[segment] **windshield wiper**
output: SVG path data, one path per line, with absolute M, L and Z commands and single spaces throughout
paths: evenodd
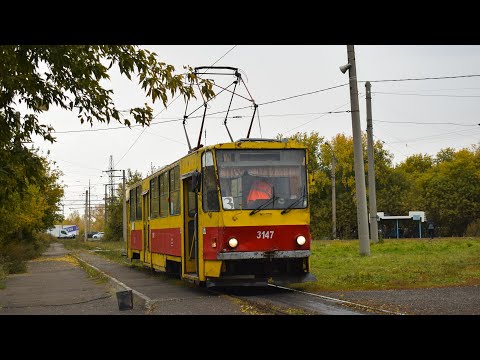
M 251 211 L 249 215 L 253 215 L 255 214 L 273 202 L 278 199 L 280 198 L 276 196 L 273 196 L 273 197 L 269 199 L 264 203 L 260 205 L 260 206 L 255 209 Z
M 281 214 L 284 214 L 291 210 L 294 206 L 296 206 L 299 202 L 304 200 L 306 196 L 305 190 L 305 186 L 304 189 L 302 196 L 291 204 L 288 207 L 281 211 Z

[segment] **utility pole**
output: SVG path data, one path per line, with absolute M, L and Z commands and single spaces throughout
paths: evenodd
M 126 185 L 125 170 L 123 170 L 123 239 L 125 243 L 127 240 L 127 226 L 126 207 Z
M 85 215 L 84 217 L 85 223 L 84 240 L 86 243 L 87 239 L 87 223 L 88 205 L 88 190 L 86 190 L 85 199 Z
M 104 226 L 106 226 L 107 222 L 107 184 L 105 184 L 105 190 L 104 205 L 105 209 L 104 210 Z
M 354 161 L 357 209 L 357 218 L 359 245 L 359 251 L 360 255 L 370 255 L 370 249 L 366 195 L 365 176 L 363 159 L 362 142 L 359 107 L 357 81 L 354 45 L 347 45 L 348 64 L 340 67 L 340 70 L 344 73 L 349 70 L 350 97 L 351 103 L 352 124 L 354 148 Z
M 113 174 L 114 168 L 113 157 L 114 156 L 110 155 L 110 159 L 109 170 L 108 169 L 109 174 L 110 192 L 110 203 L 113 204 L 114 194 L 114 188 L 115 182 L 114 172 Z
M 336 239 L 336 187 L 335 172 L 336 162 L 336 158 L 332 147 L 327 141 L 326 143 L 329 147 L 332 153 L 332 166 L 331 170 L 332 188 L 332 240 Z
M 366 88 L 366 99 L 367 121 L 367 135 L 368 143 L 367 147 L 368 151 L 368 180 L 369 202 L 370 226 L 370 233 L 371 239 L 373 243 L 378 243 L 378 228 L 377 217 L 376 194 L 374 159 L 373 128 L 372 123 L 371 94 L 371 86 L 370 82 L 366 82 L 365 86 Z
M 88 230 L 90 233 L 91 221 L 91 191 L 90 184 L 90 180 L 89 178 L 89 183 L 88 200 Z
M 122 204 L 123 212 L 122 221 L 123 239 L 126 243 L 127 235 L 127 230 L 126 225 L 127 227 L 126 212 L 126 181 L 125 170 L 118 170 L 114 169 L 113 162 L 113 158 L 114 157 L 110 156 L 110 163 L 109 170 L 103 172 L 109 173 L 109 183 L 104 186 L 110 186 L 110 193 L 111 195 L 110 200 L 110 204 L 113 205 L 114 187 L 114 179 L 118 177 L 123 177 L 123 188 L 122 192 L 123 196 L 123 200 Z M 114 175 L 114 171 L 123 171 L 123 176 L 118 176 Z M 105 187 L 105 205 L 107 201 L 107 191 Z M 153 162 L 151 164 L 151 168 L 152 174 L 154 171 Z M 105 225 L 106 223 L 107 216 L 105 212 Z

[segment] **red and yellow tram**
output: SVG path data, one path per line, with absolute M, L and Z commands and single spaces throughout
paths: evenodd
M 290 140 L 241 139 L 235 142 L 200 147 L 177 161 L 161 169 L 129 188 L 127 194 L 127 251 L 129 259 L 138 259 L 146 266 L 160 271 L 176 272 L 184 279 L 208 286 L 252 285 L 265 285 L 270 281 L 285 283 L 312 281 L 316 280 L 310 272 L 310 247 L 311 241 L 308 191 L 307 152 L 305 147 Z M 257 189 L 256 194 L 263 192 L 264 196 L 256 196 L 252 187 L 257 185 L 260 180 L 269 184 L 269 190 Z

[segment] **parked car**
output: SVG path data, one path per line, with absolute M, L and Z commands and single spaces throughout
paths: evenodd
M 98 232 L 91 237 L 94 239 L 102 239 L 104 236 L 104 232 Z
M 94 238 L 92 237 L 98 233 L 97 231 L 92 231 L 94 232 L 88 232 L 87 234 L 87 238 Z

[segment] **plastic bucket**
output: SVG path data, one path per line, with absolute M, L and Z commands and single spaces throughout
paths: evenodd
M 124 310 L 129 310 L 133 309 L 133 297 L 132 290 L 127 290 L 125 291 L 118 291 L 116 294 L 118 302 L 119 310 L 123 311 Z

